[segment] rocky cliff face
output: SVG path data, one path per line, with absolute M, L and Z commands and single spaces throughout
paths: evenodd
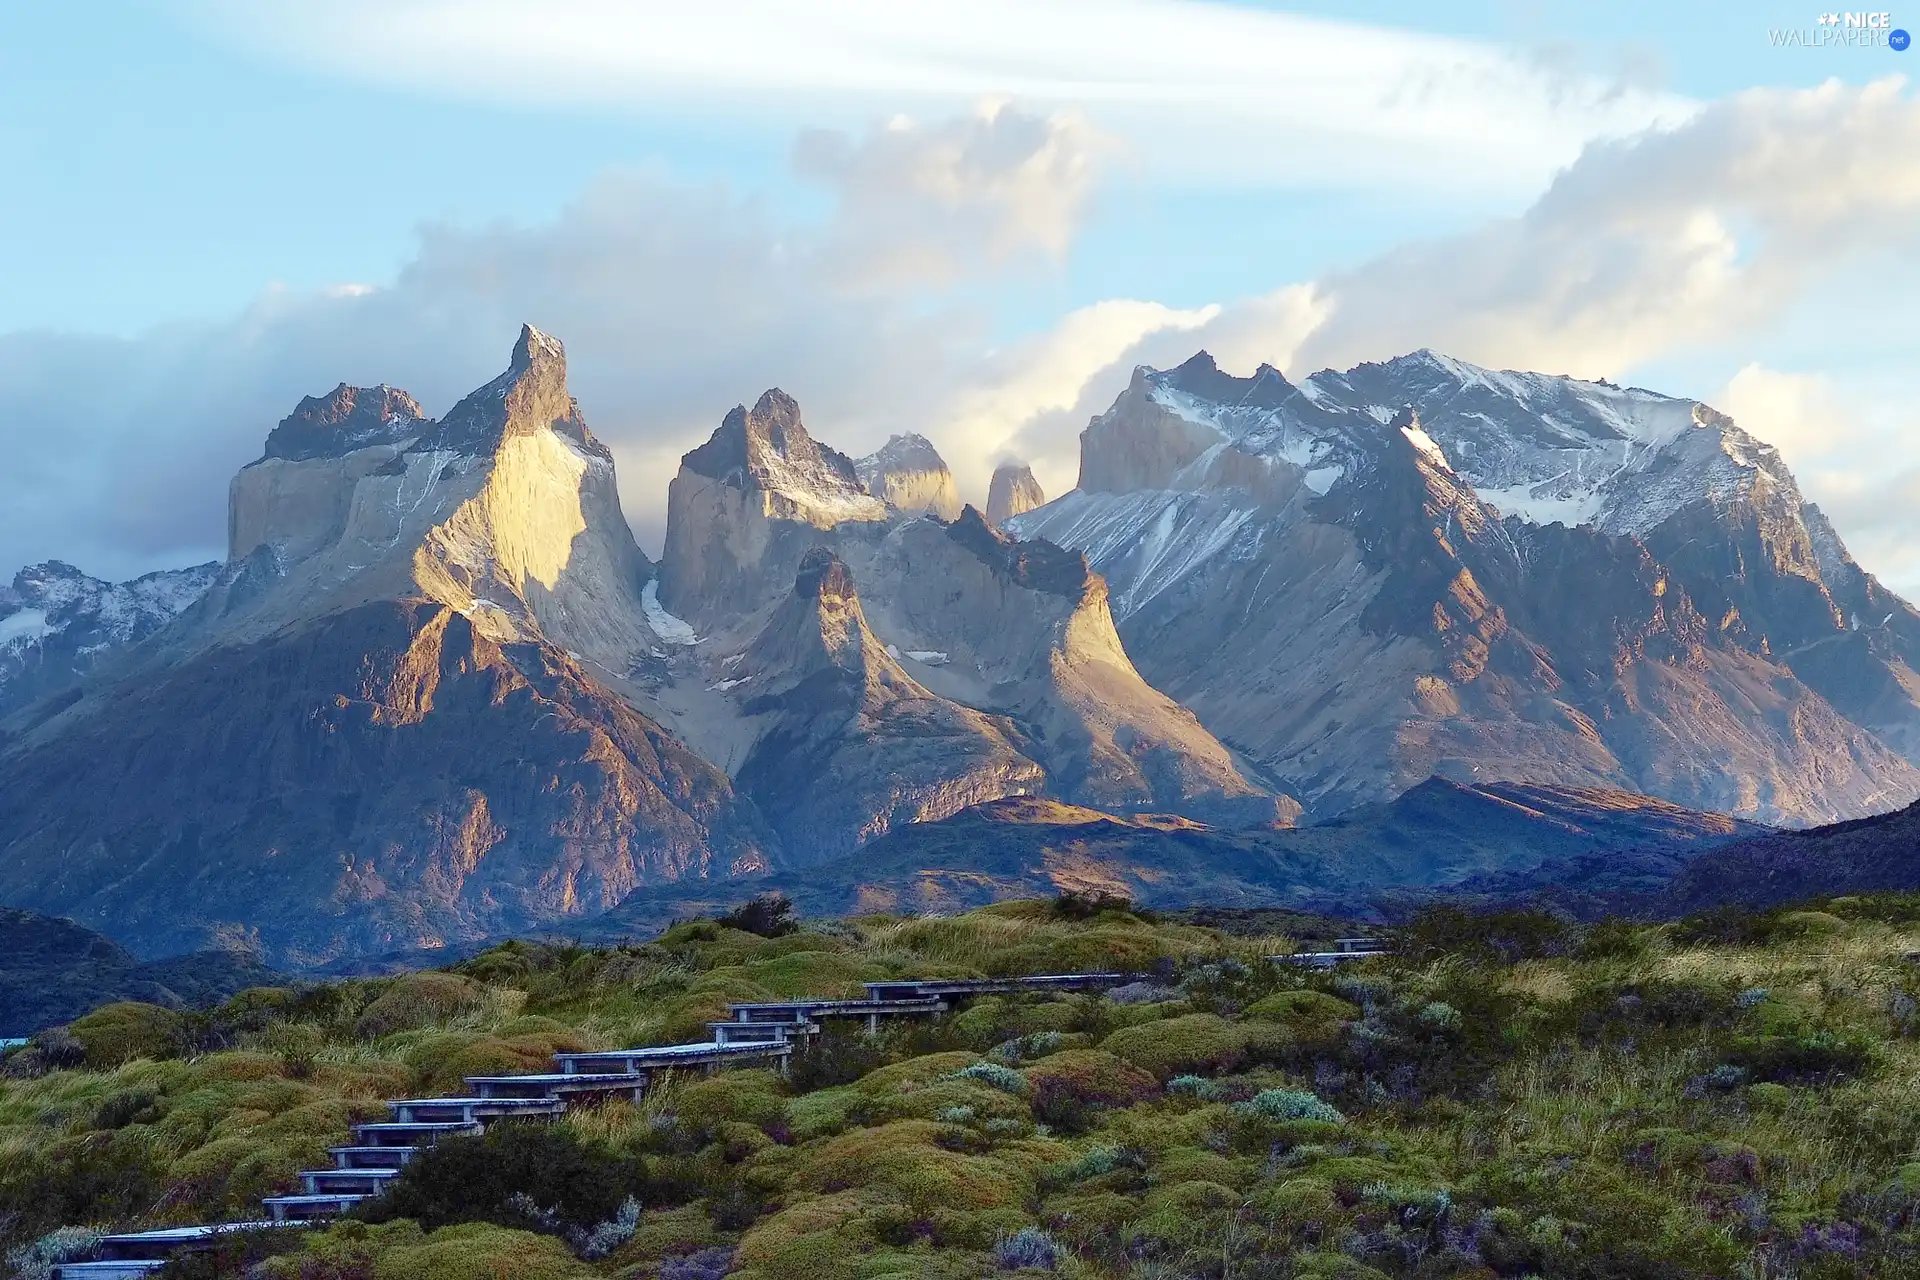
M 20 570 L 9 586 L 0 585 L 0 722 L 28 705 L 62 695 L 130 647 L 162 628 L 204 592 L 219 572 L 217 563 L 159 572 L 118 584 L 97 580 L 62 562 L 52 561 Z
M 653 567 L 636 545 L 620 508 L 611 455 L 590 433 L 566 387 L 565 353 L 558 342 L 528 326 L 515 345 L 507 372 L 463 399 L 438 423 L 415 415 L 410 398 L 389 388 L 339 388 L 323 401 L 308 400 L 275 430 L 264 458 L 240 471 L 230 490 L 230 555 L 226 572 L 173 640 L 177 647 L 214 640 L 259 638 L 274 629 L 374 598 L 423 594 L 471 617 L 484 634 L 502 643 L 544 639 L 619 672 L 659 645 L 641 600 Z
M 1121 633 L 1144 673 L 1321 813 L 1389 795 L 1428 775 L 1622 788 L 1771 821 L 1806 822 L 1889 807 L 1920 791 L 1920 774 L 1909 759 L 1911 610 L 1860 575 L 1772 453 L 1708 408 L 1642 391 L 1533 375 L 1495 374 L 1426 354 L 1291 384 L 1269 367 L 1244 380 L 1221 373 L 1204 354 L 1171 372 L 1140 371 L 1126 393 L 1084 432 L 1081 488 L 1011 523 L 1016 531 L 1082 549 L 1111 582 Z M 1841 598 L 1882 605 L 1873 636 L 1856 640 Z
M 1046 499 L 1043 491 L 1027 465 L 1023 463 L 1008 462 L 997 466 L 991 478 L 986 513 L 987 521 L 997 527 L 1014 517 L 1044 505 Z
M 752 410 L 736 406 L 706 444 L 686 455 L 669 489 L 668 518 L 659 598 L 678 615 L 708 624 L 761 607 L 784 592 L 818 532 L 858 526 L 881 526 L 888 518 L 887 504 L 867 493 L 850 458 L 813 440 L 804 428 L 797 403 L 775 388 L 764 393 Z
M 948 522 L 958 517 L 962 505 L 949 467 L 929 441 L 921 435 L 893 435 L 881 449 L 856 461 L 856 471 L 866 491 L 904 514 L 930 514 Z

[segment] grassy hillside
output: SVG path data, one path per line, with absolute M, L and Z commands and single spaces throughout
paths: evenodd
M 1005 903 L 949 918 L 863 917 L 769 939 L 706 922 L 677 925 L 651 942 L 599 950 L 509 943 L 448 971 L 243 994 L 209 1015 L 112 1004 L 10 1057 L 0 1087 L 0 1228 L 23 1274 L 59 1248 L 58 1227 L 146 1225 L 243 1216 L 387 1097 L 453 1088 L 465 1073 L 541 1066 L 555 1049 L 692 1039 L 729 1001 L 854 992 L 861 979 L 1121 967 L 1156 975 L 1109 997 L 992 998 L 874 1039 L 833 1035 L 795 1063 L 789 1080 L 752 1070 L 668 1083 L 639 1106 L 619 1104 L 438 1147 L 364 1216 L 319 1234 L 241 1242 L 231 1257 L 174 1264 L 173 1275 L 246 1274 L 301 1280 L 642 1277 L 675 1280 L 1043 1275 L 1154 1280 L 1404 1276 L 1897 1276 L 1920 1270 L 1920 965 L 1920 900 L 1864 898 L 1760 915 L 1719 914 L 1673 925 L 1569 927 L 1547 916 L 1427 912 L 1402 938 L 1400 956 L 1326 974 L 1268 963 L 1284 939 L 1039 902 Z

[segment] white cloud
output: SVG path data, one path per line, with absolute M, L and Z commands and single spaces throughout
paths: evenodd
M 1833 518 L 1857 560 L 1911 599 L 1920 594 L 1920 542 L 1915 539 L 1915 520 L 1920 517 L 1920 461 L 1914 446 L 1920 442 L 1920 417 L 1905 394 L 1879 396 L 1845 388 L 1829 375 L 1787 372 L 1751 362 L 1737 372 L 1715 402 L 1749 431 L 1779 448 L 1804 492 Z
M 1686 117 L 1692 104 L 1674 96 L 1592 76 L 1485 43 L 1204 0 L 724 0 L 674 5 L 582 0 L 185 0 L 216 33 L 327 72 L 466 98 L 662 113 L 690 110 L 740 121 L 865 117 L 901 109 L 945 114 L 990 95 L 1086 110 L 1100 127 L 1126 139 L 1154 173 L 1215 183 L 1362 184 L 1459 191 L 1532 191 L 1594 137 L 1621 136 Z
M 1191 334 L 1219 316 L 1218 306 L 1182 310 L 1136 300 L 1107 300 L 1072 312 L 1050 330 L 989 358 L 931 433 L 952 468 L 964 498 L 983 504 L 993 466 L 1010 458 L 1030 463 L 1045 492 L 1055 496 L 1073 487 L 1077 480 L 1077 432 L 1089 414 L 1105 407 L 1126 381 L 1118 362 L 1133 359 L 1151 337 L 1173 344 L 1191 344 Z
M 795 146 L 796 172 L 836 189 L 840 200 L 827 245 L 828 276 L 838 287 L 897 288 L 904 285 L 947 284 L 979 261 L 997 267 L 1035 251 L 1057 261 L 1063 258 L 1078 227 L 1104 141 L 1071 112 L 1044 119 L 998 102 L 983 104 L 973 115 L 927 125 L 897 116 L 872 137 L 857 141 L 842 133 L 819 130 L 803 132 Z
M 1920 242 L 1920 105 L 1893 78 L 1860 88 L 1834 82 L 1806 91 L 1754 90 L 1716 102 L 1680 127 L 1592 145 L 1518 218 L 1498 220 L 1465 235 L 1402 247 L 1360 267 L 1322 279 L 1332 312 L 1294 357 L 1299 367 L 1341 366 L 1427 345 L 1482 364 L 1612 377 L 1673 349 L 1752 332 L 1851 258 L 1907 252 Z

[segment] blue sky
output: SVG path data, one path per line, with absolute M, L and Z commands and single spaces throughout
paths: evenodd
M 297 289 L 390 278 L 411 252 L 420 222 L 548 219 L 598 171 L 644 165 L 692 182 L 721 181 L 806 208 L 784 166 L 795 128 L 810 124 L 783 102 L 724 118 L 622 105 L 528 107 L 379 84 L 292 63 L 221 37 L 217 20 L 188 8 L 126 0 L 14 8 L 0 52 L 0 153 L 11 194 L 0 206 L 0 235 L 9 246 L 0 329 L 43 327 L 128 334 L 172 319 L 228 313 L 274 282 Z M 1240 292 L 1249 278 L 1291 278 L 1367 255 L 1408 236 L 1452 228 L 1516 200 L 1459 193 L 1420 207 L 1284 182 L 1161 182 L 1133 179 L 1103 199 L 1070 258 L 1030 304 L 1037 312 L 1120 293 L 1191 305 Z M 1702 99 L 1760 84 L 1815 85 L 1845 56 L 1797 56 L 1766 47 L 1767 26 L 1808 22 L 1801 4 L 1380 3 L 1286 5 L 1289 10 L 1493 42 L 1609 76 L 1621 74 Z
M 1071 483 L 1071 437 L 1131 360 L 1176 358 L 1203 340 L 1227 361 L 1344 362 L 1435 344 L 1470 359 L 1621 377 L 1726 403 L 1782 446 L 1865 560 L 1912 590 L 1920 571 L 1901 503 L 1920 494 L 1898 366 L 1915 335 L 1912 293 L 1911 87 L 1886 84 L 1916 53 L 1772 48 L 1769 27 L 1812 28 L 1818 11 L 1793 4 L 1358 3 L 1238 6 L 1183 0 L 1028 0 L 617 5 L 608 0 L 271 0 L 12 6 L 0 65 L 0 430 L 18 443 L 13 484 L 0 477 L 0 562 L 61 556 L 114 575 L 218 553 L 225 479 L 294 400 L 344 379 L 408 384 L 436 411 L 498 363 L 521 312 L 569 340 L 584 408 L 619 454 L 628 506 L 645 540 L 674 458 L 737 401 L 776 381 L 797 390 L 822 435 L 860 449 L 899 425 L 930 430 L 968 483 L 1009 452 L 1031 456 L 1052 491 Z M 1753 187 L 1740 147 L 1761 158 L 1817 130 L 1834 142 Z M 1851 193 L 1861 219 L 1791 198 L 1799 182 Z M 1646 218 L 1608 193 L 1646 183 Z

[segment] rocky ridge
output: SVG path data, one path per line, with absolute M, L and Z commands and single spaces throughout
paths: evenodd
M 232 556 L 197 600 L 54 714 L 16 722 L 0 756 L 0 900 L 97 925 L 146 953 L 191 950 L 234 925 L 255 929 L 275 962 L 305 967 L 351 953 L 439 945 L 605 909 L 645 880 L 766 868 L 778 842 L 723 772 L 681 745 L 614 690 L 624 673 L 665 651 L 646 608 L 652 571 L 620 514 L 610 453 L 591 435 L 566 389 L 564 351 L 530 326 L 515 345 L 508 370 L 436 422 L 392 407 L 413 403 L 391 389 L 343 390 L 302 404 L 231 486 Z
M 1890 808 L 1920 793 L 1916 614 L 1858 566 L 1773 453 L 1708 407 L 1608 384 L 1482 371 L 1426 353 L 1291 384 L 1270 368 L 1236 379 L 1202 355 L 1171 371 L 1144 370 L 1083 436 L 1080 487 L 1051 503 L 1003 467 L 990 512 L 940 509 L 952 480 L 930 443 L 904 436 L 859 462 L 812 438 L 793 399 L 776 389 L 732 411 L 673 477 L 662 563 L 641 554 L 621 514 L 612 460 L 567 390 L 564 348 L 529 325 L 503 373 L 436 420 L 394 387 L 347 388 L 303 400 L 231 485 L 228 562 L 114 588 L 53 565 L 0 592 L 0 627 L 42 645 L 60 600 L 139 625 L 67 622 L 70 672 L 0 708 L 0 902 L 79 917 L 152 953 L 255 927 L 274 961 L 307 966 L 578 920 L 644 891 L 747 873 L 799 874 L 983 805 L 1067 805 L 1161 836 L 1203 824 L 1237 850 L 1299 817 L 1363 813 L 1437 773 L 1482 798 L 1442 807 L 1498 829 L 1501 778 L 1539 797 L 1647 792 L 1672 804 L 1794 824 Z M 1315 837 L 1287 846 L 1298 886 L 1364 869 Z M 1504 855 L 1468 840 L 1490 874 Z M 1427 876 L 1412 851 L 1392 866 Z
M 221 567 L 216 563 L 153 573 L 122 583 L 102 582 L 61 561 L 51 561 L 19 570 L 10 586 L 0 585 L 0 720 L 32 703 L 66 693 L 123 650 L 149 637 L 190 605 L 217 577 Z

